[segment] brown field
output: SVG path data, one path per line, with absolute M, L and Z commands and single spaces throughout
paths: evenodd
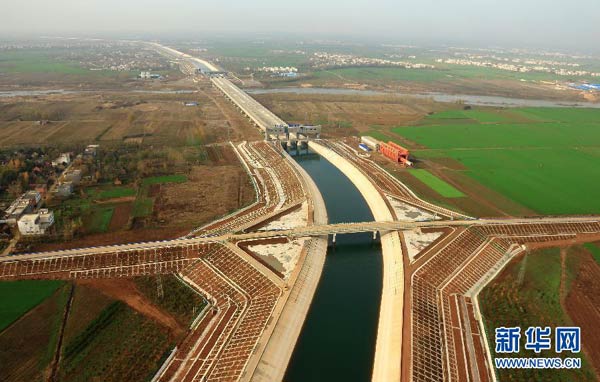
M 87 285 L 82 282 L 77 282 L 75 285 L 71 307 L 64 331 L 63 343 L 69 343 L 77 334 L 83 330 L 109 305 L 116 300 L 102 293 L 92 285 Z
M 178 69 L 174 68 L 166 73 L 162 80 L 143 81 L 136 79 L 138 71 L 128 72 L 123 72 L 101 73 L 92 71 L 84 73 L 35 72 L 5 72 L 0 78 L 0 91 L 6 91 L 28 89 L 45 89 L 86 90 L 101 90 L 105 91 L 116 90 L 131 90 L 154 89 L 167 87 L 176 89 L 188 86 L 192 82 L 187 78 Z
M 126 226 L 129 221 L 130 217 L 133 207 L 132 203 L 120 203 L 115 206 L 113 215 L 110 222 L 109 227 L 109 231 L 114 231 L 122 229 Z
M 240 166 L 230 164 L 221 166 L 195 166 L 190 172 L 187 183 L 162 185 L 155 207 L 158 211 L 157 216 L 159 220 L 182 226 L 192 227 L 212 220 L 249 204 L 254 200 L 254 190 L 246 173 Z
M 287 86 L 298 87 L 308 87 L 313 86 L 329 88 L 341 88 L 375 90 L 405 93 L 415 93 L 438 92 L 452 94 L 471 94 L 493 96 L 538 99 L 570 101 L 585 101 L 587 93 L 575 90 L 557 90 L 554 85 L 496 78 L 467 78 L 449 77 L 443 80 L 421 82 L 415 81 L 389 80 L 363 78 L 359 80 L 338 75 L 325 78 L 308 77 L 291 80 L 285 80 L 265 81 L 269 87 L 283 87 Z M 597 98 L 591 100 L 597 101 Z
M 411 98 L 392 96 L 369 96 L 329 95 L 266 94 L 256 96 L 257 99 L 275 113 L 288 122 L 323 124 L 323 138 L 356 135 L 367 130 L 373 125 L 377 125 L 390 127 L 417 121 L 429 112 L 439 110 L 441 106 L 430 101 Z
M 600 375 L 600 328 L 597 323 L 600 321 L 600 267 L 597 262 L 593 259 L 588 251 L 579 251 L 581 257 L 579 266 L 575 279 L 572 283 L 565 300 L 564 305 L 569 316 L 573 320 L 574 324 L 581 327 L 582 335 L 582 341 L 584 344 L 584 352 L 595 370 L 597 375 Z
M 3 382 L 13 381 L 17 382 L 28 381 L 45 381 L 48 375 L 50 362 L 54 354 L 56 343 L 56 337 L 61 322 L 66 299 L 64 296 L 66 285 L 57 290 L 55 294 L 33 309 L 0 334 L 0 375 Z
M 129 142 L 153 144 L 186 145 L 206 144 L 226 141 L 228 137 L 232 140 L 260 139 L 261 134 L 233 109 L 232 105 L 224 100 L 209 84 L 200 84 L 196 94 L 170 94 L 115 92 L 40 96 L 36 97 L 0 98 L 0 147 L 53 144 Z M 198 107 L 185 107 L 182 102 L 191 100 L 199 102 Z M 36 124 L 37 120 L 48 120 L 49 124 L 43 125 Z

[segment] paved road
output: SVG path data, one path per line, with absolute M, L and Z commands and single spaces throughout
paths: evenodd
M 274 126 L 279 125 L 287 126 L 287 124 L 280 118 L 258 102 L 226 78 L 219 76 L 210 77 L 212 84 L 219 89 L 246 115 L 263 131 Z M 219 71 L 219 68 L 209 62 L 178 51 L 174 49 L 158 44 L 152 43 L 151 45 L 156 49 L 175 58 L 183 60 L 191 64 L 195 70 L 191 70 L 189 74 L 194 74 L 199 69 L 206 71 Z

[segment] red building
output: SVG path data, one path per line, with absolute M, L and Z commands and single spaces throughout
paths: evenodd
M 411 162 L 409 160 L 409 151 L 405 148 L 393 142 L 383 143 L 382 141 L 380 144 L 380 151 L 383 155 L 396 162 L 401 163 L 405 165 L 411 165 Z

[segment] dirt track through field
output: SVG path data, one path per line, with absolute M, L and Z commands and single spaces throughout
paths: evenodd
M 172 315 L 164 311 L 155 305 L 145 296 L 139 291 L 132 280 L 124 279 L 112 279 L 108 280 L 99 279 L 95 280 L 81 280 L 77 281 L 78 284 L 92 286 L 108 296 L 122 301 L 135 310 L 171 330 L 173 336 L 177 336 L 181 335 L 185 332 L 185 328 L 180 325 Z

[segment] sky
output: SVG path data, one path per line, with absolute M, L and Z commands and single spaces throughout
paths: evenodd
M 155 35 L 208 36 L 221 33 L 250 35 L 261 34 L 331 37 L 379 40 L 401 43 L 454 44 L 489 46 L 563 48 L 581 50 L 597 50 L 600 39 L 600 0 L 298 0 L 294 1 L 282 0 L 82 0 L 3 0 L 0 9 L 0 35 L 9 37 L 45 35 L 93 36 L 151 34 Z

